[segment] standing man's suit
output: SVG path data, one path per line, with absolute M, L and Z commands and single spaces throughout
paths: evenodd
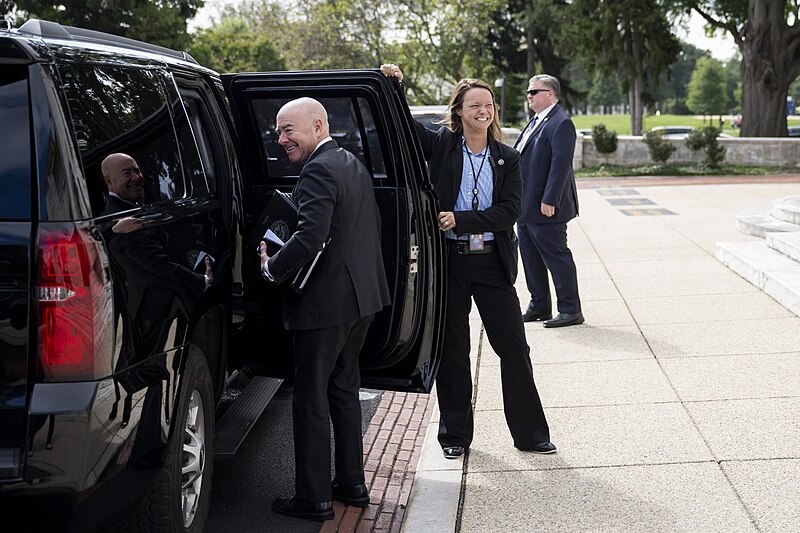
M 443 355 L 437 375 L 436 382 L 440 413 L 438 440 L 443 449 L 454 446 L 468 449 L 472 441 L 474 428 L 470 350 L 469 316 L 473 298 L 478 308 L 490 343 L 500 358 L 504 413 L 516 448 L 531 450 L 550 440 L 549 428 L 534 381 L 530 353 L 519 311 L 519 300 L 513 287 L 518 271 L 518 243 L 513 228 L 519 214 L 521 195 L 519 155 L 515 150 L 490 138 L 488 142 L 490 167 L 493 179 L 492 204 L 483 210 L 456 211 L 456 231 L 459 236 L 493 231 L 493 252 L 473 255 L 461 253 L 464 247 L 448 239 L 447 306 Z M 461 137 L 444 127 L 434 133 L 415 121 L 415 126 L 440 203 L 440 211 L 453 211 L 461 186 L 465 154 Z
M 520 247 L 528 289 L 531 295 L 528 313 L 534 312 L 546 319 L 553 312 L 548 277 L 548 269 L 552 275 L 557 297 L 557 308 L 560 314 L 579 315 L 581 311 L 575 263 L 567 244 L 567 222 L 578 215 L 578 200 L 572 162 L 576 140 L 574 124 L 557 102 L 544 117 L 535 117 L 539 123 L 529 134 L 524 130 L 516 146 L 521 152 L 521 171 L 523 182 L 523 198 L 521 215 L 518 224 L 520 235 Z M 555 207 L 555 213 L 549 217 L 542 214 L 542 203 Z M 526 130 L 532 126 L 528 123 Z
M 304 164 L 293 194 L 299 206 L 297 231 L 268 262 L 269 274 L 278 282 L 282 282 L 311 260 L 326 240 L 330 240 L 301 295 L 287 292 L 284 302 L 284 326 L 295 331 L 295 380 L 293 398 L 294 433 L 296 466 L 296 497 L 309 502 L 331 501 L 329 415 L 334 427 L 336 476 L 334 483 L 344 486 L 364 484 L 361 429 L 361 412 L 358 394 L 360 383 L 358 356 L 374 314 L 390 303 L 379 237 L 380 219 L 370 175 L 356 157 L 330 140 L 319 146 Z

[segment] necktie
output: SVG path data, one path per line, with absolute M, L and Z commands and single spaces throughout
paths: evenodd
M 535 115 L 533 119 L 529 124 L 525 131 L 524 131 L 522 135 L 521 140 L 518 144 L 517 148 L 520 152 L 524 148 L 536 125 L 538 119 L 538 115 Z

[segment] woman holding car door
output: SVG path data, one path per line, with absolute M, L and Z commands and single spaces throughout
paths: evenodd
M 518 242 L 513 228 L 520 214 L 522 191 L 518 152 L 503 144 L 493 91 L 485 81 L 466 78 L 456 85 L 438 131 L 427 130 L 420 122 L 414 124 L 440 202 L 439 229 L 445 233 L 447 257 L 447 304 L 443 355 L 436 382 L 440 413 L 438 439 L 446 458 L 454 459 L 462 456 L 472 443 L 474 429 L 470 351 L 469 315 L 473 298 L 478 308 L 490 343 L 501 360 L 501 376 L 505 416 L 516 448 L 537 453 L 553 453 L 557 449 L 550 441 L 549 428 L 535 384 L 518 298 L 514 286 L 518 268 Z M 402 81 L 404 75 L 397 65 L 385 64 L 381 66 L 382 74 Z

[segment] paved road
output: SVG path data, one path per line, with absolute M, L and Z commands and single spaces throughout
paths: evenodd
M 291 387 L 285 384 L 277 393 L 251 431 L 234 459 L 215 463 L 211 504 L 206 533 L 254 533 L 259 532 L 304 533 L 318 532 L 321 524 L 299 519 L 292 519 L 278 515 L 271 510 L 271 503 L 274 498 L 292 495 L 294 491 L 294 457 L 292 441 Z M 375 391 L 362 391 L 362 409 L 364 421 L 368 424 L 380 400 L 380 395 Z

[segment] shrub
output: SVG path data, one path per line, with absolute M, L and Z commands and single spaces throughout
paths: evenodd
M 663 137 L 663 131 L 647 131 L 643 137 L 643 141 L 647 146 L 652 160 L 657 163 L 662 164 L 666 163 L 666 162 L 677 148 L 673 143 Z
M 592 126 L 592 139 L 594 146 L 598 153 L 605 154 L 609 154 L 615 152 L 617 149 L 617 136 L 616 132 L 607 130 L 606 126 L 601 123 Z
M 712 126 L 708 126 L 700 129 L 696 129 L 689 133 L 685 141 L 687 147 L 693 151 L 704 149 L 705 153 L 704 164 L 715 169 L 724 160 L 726 149 L 720 145 L 717 137 L 719 132 L 718 128 Z

